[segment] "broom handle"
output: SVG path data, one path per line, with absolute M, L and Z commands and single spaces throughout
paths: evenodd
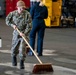
M 29 47 L 34 54 L 37 59 L 38 60 L 41 65 L 42 63 L 42 62 L 39 58 L 35 52 L 32 48 L 27 41 L 23 35 L 22 37 Z M 18 29 L 17 27 L 16 29 L 20 35 L 20 33 L 21 33 Z

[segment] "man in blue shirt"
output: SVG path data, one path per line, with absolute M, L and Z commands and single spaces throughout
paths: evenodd
M 43 41 L 45 29 L 46 25 L 45 27 L 45 23 L 44 18 L 45 20 L 48 16 L 48 12 L 47 7 L 43 4 L 42 0 L 37 0 L 37 3 L 32 6 L 30 10 L 30 12 L 32 19 L 32 26 L 33 24 L 32 29 L 30 33 L 30 44 L 34 51 L 35 47 L 35 42 L 36 34 L 37 32 L 37 38 L 38 36 L 37 41 L 37 50 L 38 56 L 42 56 L 43 48 Z M 30 50 L 31 51 L 27 54 L 29 55 L 33 55 L 32 51 Z

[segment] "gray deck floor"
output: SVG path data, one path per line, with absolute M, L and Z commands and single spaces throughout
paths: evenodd
M 44 41 L 44 45 L 43 56 L 39 57 L 43 63 L 52 63 L 52 66 L 54 70 L 54 72 L 41 74 L 37 74 L 38 75 L 76 75 L 76 28 L 46 28 Z M 39 62 L 37 60 L 33 55 L 32 57 L 28 56 L 26 58 L 25 64 L 25 68 L 24 70 L 20 70 L 19 67 L 19 57 L 18 60 L 18 66 L 16 67 L 12 67 L 11 62 L 11 50 L 10 52 L 11 47 L 12 33 L 13 29 L 7 26 L 6 27 L 5 20 L 0 18 L 0 36 L 2 39 L 2 48 L 0 48 L 0 75 L 36 75 L 36 74 L 32 74 L 33 65 Z

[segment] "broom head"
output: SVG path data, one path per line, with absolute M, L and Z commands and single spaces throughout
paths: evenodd
M 35 64 L 32 72 L 34 74 L 42 73 L 49 72 L 53 72 L 53 69 L 51 64 L 49 63 L 46 63 L 42 64 Z

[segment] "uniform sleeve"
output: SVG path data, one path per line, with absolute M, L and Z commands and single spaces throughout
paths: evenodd
M 13 26 L 12 17 L 13 16 L 11 11 L 7 16 L 5 20 L 6 24 L 7 25 L 12 27 Z
M 27 35 L 29 34 L 32 28 L 32 19 L 30 13 L 28 11 L 27 18 L 27 25 L 24 33 Z
M 34 14 L 34 12 L 35 6 L 32 6 L 30 10 L 30 13 L 33 20 Z
M 48 11 L 46 5 L 45 8 L 45 15 L 44 19 L 46 19 L 48 16 Z

